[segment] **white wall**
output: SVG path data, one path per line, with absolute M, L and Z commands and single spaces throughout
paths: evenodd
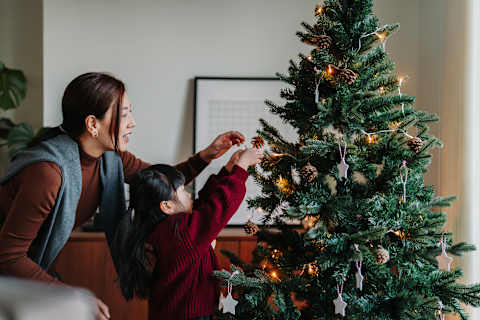
M 44 0 L 45 23 L 44 28 L 44 81 L 45 85 L 44 110 L 44 123 L 52 126 L 60 122 L 59 105 L 64 86 L 75 76 L 86 71 L 109 71 L 125 81 L 130 98 L 134 106 L 137 126 L 130 148 L 134 153 L 148 161 L 172 163 L 185 158 L 192 153 L 193 93 L 193 77 L 200 75 L 227 76 L 273 76 L 276 71 L 285 72 L 288 66 L 288 59 L 308 48 L 296 40 L 295 32 L 302 20 L 311 21 L 315 1 L 300 1 L 280 0 L 256 1 L 252 0 L 234 1 L 209 0 L 197 1 L 184 0 L 156 1 L 143 0 L 135 1 L 108 1 Z
M 27 122 L 37 129 L 42 125 L 43 92 L 42 35 L 42 1 L 16 0 L 0 0 L 0 61 L 2 61 L 10 68 L 23 70 L 27 79 L 27 96 L 23 102 L 17 110 L 4 113 L 0 110 L 0 117 L 8 116 L 17 122 Z M 2 173 L 7 162 L 7 157 L 6 148 L 0 149 L 0 173 Z
M 44 0 L 44 124 L 57 125 L 61 118 L 59 110 L 61 96 L 65 86 L 74 76 L 87 71 L 108 71 L 118 76 L 126 82 L 129 95 L 135 108 L 137 126 L 130 148 L 134 153 L 148 161 L 173 163 L 185 158 L 192 152 L 193 92 L 193 77 L 201 75 L 224 76 L 273 76 L 275 72 L 286 72 L 289 58 L 295 58 L 299 52 L 307 52 L 309 47 L 300 43 L 295 35 L 302 21 L 312 22 L 315 1 L 266 0 L 262 1 L 247 0 L 239 1 L 205 0 L 201 1 L 179 0 L 98 1 L 54 0 Z M 396 0 L 377 1 L 375 9 L 385 23 L 402 22 L 402 32 L 392 38 L 387 45 L 402 74 L 409 74 L 410 80 L 406 83 L 405 92 L 416 94 L 418 56 L 418 19 L 415 0 L 402 1 L 401 7 Z

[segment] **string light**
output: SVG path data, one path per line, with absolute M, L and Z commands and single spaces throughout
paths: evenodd
M 281 251 L 277 250 L 279 249 L 274 249 L 271 256 L 273 260 L 274 259 L 278 259 L 282 254 Z
M 278 280 L 279 280 L 279 279 L 278 275 L 276 271 L 271 271 L 270 276 L 275 279 Z
M 276 183 L 277 187 L 282 193 L 287 194 L 291 194 L 293 191 L 292 187 L 288 184 L 288 180 L 281 176 L 279 176 Z
M 313 57 L 312 56 L 308 56 L 307 59 L 308 61 L 312 62 L 313 61 Z
M 308 274 L 313 276 L 317 276 L 318 274 L 319 269 L 317 265 L 313 264 L 308 264 Z
M 373 144 L 378 142 L 379 140 L 378 135 L 374 134 L 367 134 L 367 138 L 366 140 L 368 144 Z
M 367 132 L 363 130 L 361 130 L 362 133 L 368 136 L 371 135 L 375 135 L 381 133 L 399 132 L 400 132 L 409 138 L 413 138 L 413 136 L 409 135 L 407 132 L 402 129 L 392 129 L 390 130 L 382 130 L 374 132 Z M 368 137 L 367 140 L 368 142 Z
M 376 36 L 380 39 L 382 39 L 381 37 L 385 38 L 385 35 L 383 34 L 379 34 L 380 30 L 385 30 L 387 27 L 387 25 L 386 25 L 381 28 L 379 28 L 374 32 L 368 34 L 362 35 L 359 39 L 359 46 L 357 50 L 358 53 L 362 47 L 362 43 L 361 42 L 363 38 L 368 37 L 372 35 L 378 35 Z M 382 47 L 385 49 L 385 46 Z
M 385 89 L 382 85 L 379 89 L 379 93 L 383 95 L 384 93 L 385 95 Z
M 333 69 L 332 65 L 329 65 L 327 71 L 328 74 L 332 75 L 334 72 L 334 67 Z
M 385 39 L 385 35 L 382 33 L 375 32 L 375 33 L 378 38 L 378 39 L 382 40 Z
M 399 97 L 401 97 L 402 96 L 401 89 L 402 84 L 404 80 L 404 78 L 403 77 L 399 77 L 398 82 L 399 80 L 399 85 L 398 89 Z M 402 109 L 402 113 L 404 116 L 404 108 L 405 104 L 403 103 L 401 105 Z
M 315 15 L 319 15 L 323 14 L 324 10 L 324 9 L 321 5 L 317 5 L 315 9 Z

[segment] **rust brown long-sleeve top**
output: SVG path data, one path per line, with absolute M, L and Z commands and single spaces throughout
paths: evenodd
M 53 208 L 61 185 L 61 170 L 56 164 L 49 162 L 38 162 L 25 168 L 5 184 L 0 186 L 0 221 L 4 221 L 0 231 L 0 275 L 5 275 L 49 282 L 58 282 L 58 280 L 50 275 L 28 257 L 28 251 L 39 230 Z M 82 174 L 82 191 L 76 211 L 75 227 L 80 226 L 93 216 L 99 204 L 101 196 L 100 165 L 100 158 L 91 157 L 80 149 L 80 159 Z M 197 153 L 186 161 L 174 166 L 185 175 L 187 184 L 194 178 L 208 165 Z M 125 180 L 127 184 L 134 174 L 150 165 L 128 152 L 120 153 L 123 165 Z

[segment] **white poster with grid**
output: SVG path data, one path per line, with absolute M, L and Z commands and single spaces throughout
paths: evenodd
M 285 103 L 280 97 L 280 91 L 289 85 L 275 79 L 250 79 L 212 78 L 197 78 L 195 82 L 195 115 L 194 119 L 195 137 L 195 152 L 198 152 L 207 146 L 215 137 L 224 132 L 235 130 L 241 132 L 246 138 L 245 144 L 240 147 L 251 147 L 250 140 L 257 135 L 256 131 L 260 128 L 259 118 L 264 119 L 278 130 L 287 141 L 298 142 L 298 135 L 293 127 L 285 123 L 277 116 L 269 112 L 264 100 L 270 100 L 277 104 Z M 261 210 L 247 209 L 247 199 L 260 195 L 261 189 L 250 176 L 246 183 L 247 192 L 245 198 L 240 207 L 230 221 L 228 225 L 240 225 L 245 223 L 249 218 L 256 223 L 261 223 Z M 211 174 L 218 173 L 238 147 L 234 147 L 222 157 L 213 161 L 195 180 L 195 187 L 196 197 Z

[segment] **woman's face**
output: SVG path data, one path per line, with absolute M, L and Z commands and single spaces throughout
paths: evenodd
M 128 150 L 129 136 L 133 131 L 133 129 L 136 125 L 132 112 L 131 103 L 128 96 L 125 91 L 122 101 L 122 105 L 119 111 L 120 115 L 118 138 L 118 151 L 122 152 Z M 109 108 L 102 120 L 100 120 L 101 125 L 99 129 L 99 134 L 98 139 L 103 146 L 104 146 L 105 150 L 114 150 L 114 140 L 111 133 L 111 128 L 113 109 L 116 106 L 114 105 Z

